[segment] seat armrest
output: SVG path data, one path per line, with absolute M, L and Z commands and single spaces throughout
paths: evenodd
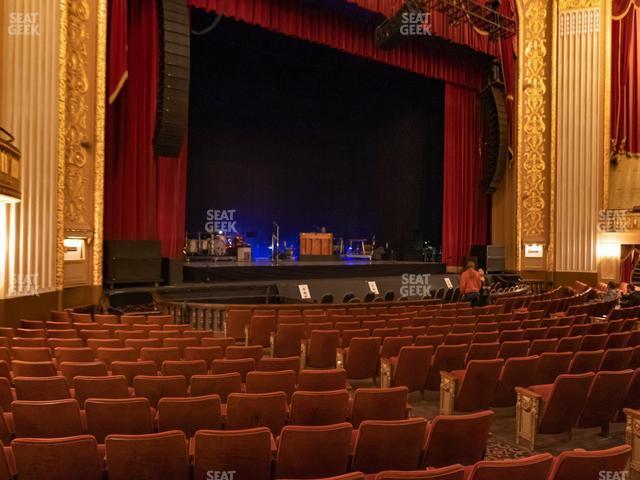
M 516 443 L 520 444 L 523 442 L 528 443 L 529 449 L 534 450 L 537 430 L 542 400 L 542 396 L 535 392 L 523 387 L 516 387 L 515 390 L 517 395 L 516 408 Z
M 441 378 L 440 387 L 440 415 L 450 415 L 454 413 L 456 396 L 459 384 L 459 379 L 448 372 L 442 370 L 440 373 Z
M 387 388 L 391 387 L 392 380 L 391 363 L 388 358 L 380 357 L 380 384 L 381 388 Z

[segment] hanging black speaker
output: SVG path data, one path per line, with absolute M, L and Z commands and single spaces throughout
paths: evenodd
M 156 155 L 174 157 L 179 154 L 188 120 L 190 56 L 190 30 L 189 13 L 185 0 L 159 0 L 158 5 L 159 37 L 159 60 L 156 123 L 154 137 L 154 151 Z
M 509 154 L 509 131 L 505 87 L 501 80 L 501 75 L 497 70 L 500 65 L 493 64 L 493 78 L 489 85 L 484 89 L 480 96 L 481 116 L 483 135 L 483 144 L 486 161 L 486 170 L 483 183 L 486 193 L 491 194 L 496 190 L 504 176 Z

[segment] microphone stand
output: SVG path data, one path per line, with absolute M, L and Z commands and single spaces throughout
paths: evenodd
M 278 264 L 279 250 L 279 226 L 276 222 L 272 222 L 272 231 L 271 244 L 272 258 L 272 262 L 276 265 Z

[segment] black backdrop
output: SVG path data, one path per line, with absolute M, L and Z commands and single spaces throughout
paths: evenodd
M 399 256 L 409 259 L 422 240 L 430 240 L 435 245 L 441 244 L 442 202 L 443 88 L 442 83 L 323 47 L 265 31 L 259 28 L 225 19 L 207 35 L 192 35 L 187 226 L 190 233 L 205 229 L 207 210 L 234 210 L 237 232 L 250 237 L 255 256 L 267 256 L 273 220 L 281 225 L 281 238 L 297 243 L 298 233 L 323 226 L 340 238 L 371 238 L 390 243 Z

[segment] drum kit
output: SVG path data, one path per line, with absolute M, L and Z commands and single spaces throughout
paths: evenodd
M 227 236 L 222 232 L 215 232 L 211 233 L 205 232 L 199 232 L 196 234 L 190 234 L 188 231 L 185 237 L 185 242 L 184 253 L 186 257 L 226 257 L 235 255 L 238 247 L 244 246 L 244 239 L 240 234 L 233 237 Z

